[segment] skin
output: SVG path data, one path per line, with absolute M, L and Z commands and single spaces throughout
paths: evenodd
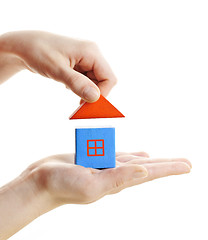
M 65 154 L 52 156 L 38 161 L 29 166 L 24 172 L 11 182 L 0 188 L 0 239 L 3 240 L 7 239 L 36 218 L 49 211 L 64 204 L 86 204 L 91 203 L 107 195 L 117 193 L 126 188 L 159 178 L 174 175 L 182 174 L 190 172 L 191 164 L 187 159 L 180 158 L 172 159 L 151 159 L 146 152 L 125 153 L 116 153 L 116 168 L 101 170 L 86 168 L 74 164 L 74 154 Z M 83 100 L 92 102 L 98 100 L 100 91 L 105 97 L 111 89 L 116 84 L 116 79 L 109 66 L 94 43 L 84 41 L 80 41 L 43 32 L 38 32 L 30 31 L 28 32 L 17 32 L 5 34 L 0 37 L 0 83 L 4 82 L 10 77 L 19 71 L 26 69 L 61 82 L 82 98 Z M 94 88 L 97 95 L 87 90 Z
M 93 102 L 99 99 L 100 92 L 106 97 L 112 87 L 116 84 L 117 80 L 110 67 L 100 52 L 99 49 L 94 42 L 77 40 L 45 32 L 37 31 L 23 31 L 21 32 L 13 32 L 4 34 L 0 38 L 0 82 L 3 82 L 16 73 L 24 69 L 28 69 L 32 72 L 41 74 L 42 76 L 50 78 L 63 83 L 70 89 L 84 100 L 88 102 Z

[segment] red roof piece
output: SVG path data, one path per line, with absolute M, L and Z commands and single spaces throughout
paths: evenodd
M 96 101 L 97 102 L 91 103 L 86 102 L 82 104 L 78 108 L 69 118 L 70 119 L 81 119 L 100 118 L 110 118 L 125 117 L 122 113 L 115 108 L 106 98 L 101 95 L 100 94 L 100 98 Z

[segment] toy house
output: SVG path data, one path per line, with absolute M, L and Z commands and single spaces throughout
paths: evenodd
M 115 167 L 115 128 L 111 127 L 107 127 L 103 128 L 75 128 L 75 141 L 76 145 L 75 158 L 75 164 L 80 165 L 86 167 L 96 168 L 98 169 L 111 168 Z M 124 117 L 124 115 L 120 112 L 105 98 L 101 95 L 98 101 L 93 103 L 89 103 L 85 102 L 71 115 L 69 119 L 80 119 L 107 118 L 111 118 Z

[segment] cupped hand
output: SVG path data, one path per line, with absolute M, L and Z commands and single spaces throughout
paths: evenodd
M 62 82 L 75 93 L 81 97 L 84 100 L 88 102 L 94 102 L 100 97 L 100 91 L 102 95 L 106 96 L 111 89 L 115 84 L 117 80 L 110 67 L 102 55 L 95 43 L 88 41 L 77 40 L 45 32 L 37 31 L 21 31 L 17 32 L 13 32 L 5 34 L 1 36 L 1 41 L 5 51 L 9 52 L 18 56 L 21 60 L 25 68 L 26 68 L 33 72 L 38 73 L 46 77 Z
M 155 159 L 149 158 L 148 154 L 141 152 L 134 153 L 117 153 L 116 160 L 117 165 L 116 168 L 100 170 L 79 166 L 74 164 L 74 154 L 55 155 L 44 159 L 37 162 L 28 167 L 28 168 L 23 174 L 27 172 L 32 172 L 35 180 L 36 186 L 40 190 L 45 190 L 49 193 L 55 204 L 60 205 L 68 203 L 75 203 L 82 204 L 94 202 L 106 195 L 116 193 L 125 188 L 166 176 L 182 174 L 190 172 L 191 164 L 187 159 L 179 158 L 164 158 L 166 159 L 159 158 Z

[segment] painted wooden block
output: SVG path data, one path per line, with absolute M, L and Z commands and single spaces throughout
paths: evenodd
M 114 168 L 115 166 L 115 128 L 111 127 L 113 128 L 77 128 L 75 131 L 76 143 L 75 164 L 87 167 L 99 169 L 108 168 Z
M 80 119 L 99 118 L 113 118 L 124 117 L 124 115 L 109 102 L 106 98 L 101 95 L 97 102 L 91 103 L 84 102 L 82 105 L 81 103 L 80 107 L 69 117 L 70 121 L 72 119 Z

